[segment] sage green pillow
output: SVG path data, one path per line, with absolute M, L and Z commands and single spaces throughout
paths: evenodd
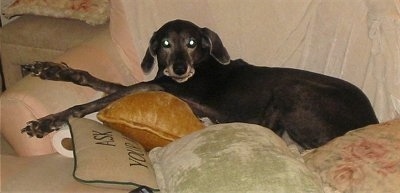
M 150 158 L 156 173 L 157 182 L 161 192 L 172 193 L 215 192 L 228 193 L 258 192 L 287 193 L 291 192 L 300 193 L 312 193 L 323 192 L 323 188 L 319 178 L 314 175 L 303 163 L 300 155 L 289 150 L 284 141 L 267 128 L 255 125 L 242 123 L 232 123 L 214 125 L 198 131 L 177 140 L 164 147 L 160 147 L 153 149 L 150 153 Z

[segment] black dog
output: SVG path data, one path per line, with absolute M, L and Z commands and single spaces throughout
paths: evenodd
M 154 33 L 148 49 L 141 65 L 144 72 L 149 72 L 157 60 L 159 69 L 156 77 L 153 81 L 139 83 L 131 86 L 124 86 L 100 80 L 83 71 L 72 69 L 65 65 L 48 62 L 39 62 L 23 67 L 43 79 L 67 81 L 86 86 L 108 93 L 106 97 L 86 104 L 75 106 L 59 113 L 46 116 L 38 120 L 29 122 L 27 127 L 21 130 L 31 136 L 41 137 L 57 129 L 68 121 L 69 117 L 82 117 L 90 113 L 100 110 L 113 101 L 132 93 L 155 90 L 162 90 L 170 93 L 182 99 L 188 103 L 196 115 L 200 117 L 207 117 L 216 123 L 243 122 L 258 124 L 270 128 L 281 137 L 285 131 L 295 142 L 306 148 L 312 148 L 320 146 L 332 139 L 345 133 L 350 130 L 378 122 L 370 103 L 366 96 L 356 87 L 345 81 L 323 75 L 296 69 L 259 67 L 251 65 L 240 59 L 231 61 L 227 52 L 217 34 L 206 28 L 201 28 L 188 21 L 176 20 L 167 23 Z

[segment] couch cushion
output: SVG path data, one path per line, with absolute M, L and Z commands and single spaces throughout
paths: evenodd
M 55 193 L 53 192 L 61 193 L 96 193 L 100 192 L 105 193 L 126 193 L 126 190 L 110 189 L 106 189 L 93 186 L 89 186 L 78 182 L 72 177 L 73 168 L 74 164 L 72 159 L 64 157 L 58 154 L 54 154 L 41 156 L 23 157 L 1 154 L 1 192 L 26 193 Z
M 32 47 L 46 49 L 61 50 L 63 51 L 67 49 L 78 45 L 84 41 L 93 37 L 93 34 L 97 32 L 101 29 L 107 29 L 107 24 L 96 26 L 92 26 L 88 25 L 83 22 L 76 20 L 58 18 L 54 18 L 42 16 L 24 15 L 2 27 L 2 43 L 14 44 L 22 46 Z
M 63 53 L 70 48 L 75 47 L 92 38 L 101 31 L 107 29 L 108 25 L 107 24 L 94 26 L 89 25 L 81 21 L 69 19 L 60 19 L 42 16 L 24 15 L 2 27 L 1 48 L 2 46 L 1 56 L 5 82 L 7 89 L 22 77 L 20 66 L 22 64 L 31 63 L 35 61 L 47 61 L 52 60 Z

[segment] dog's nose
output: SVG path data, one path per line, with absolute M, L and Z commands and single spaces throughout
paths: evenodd
M 177 64 L 179 65 L 175 65 L 173 66 L 173 70 L 176 75 L 183 75 L 185 74 L 187 70 L 187 66 L 183 64 Z

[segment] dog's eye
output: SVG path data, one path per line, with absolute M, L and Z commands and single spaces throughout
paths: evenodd
M 195 39 L 194 38 L 190 38 L 187 45 L 189 48 L 195 48 L 197 45 L 197 43 Z
M 171 45 L 168 39 L 163 39 L 161 43 L 162 47 L 166 48 L 170 48 L 171 46 Z

